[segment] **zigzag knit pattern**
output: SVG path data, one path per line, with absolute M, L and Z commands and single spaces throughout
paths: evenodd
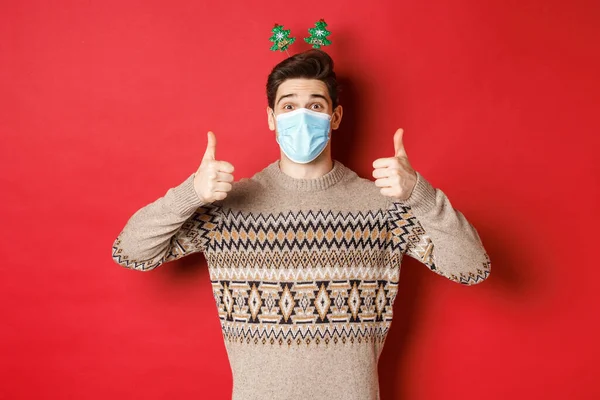
M 397 290 L 401 250 L 393 257 L 392 246 L 401 247 L 401 243 L 392 243 L 384 212 L 341 213 L 309 211 L 271 215 L 243 215 L 239 213 L 224 213 L 220 229 L 216 231 L 208 245 L 206 256 L 211 266 L 211 281 L 225 339 L 250 344 L 322 344 L 370 341 L 383 342 L 392 319 L 392 306 Z

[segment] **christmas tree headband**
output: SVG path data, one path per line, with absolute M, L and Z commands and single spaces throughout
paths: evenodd
M 327 25 L 323 18 L 316 22 L 314 28 L 309 28 L 308 31 L 311 36 L 304 38 L 305 42 L 312 44 L 312 48 L 319 48 L 323 46 L 331 45 L 331 41 L 326 38 L 332 33 L 326 29 Z M 289 55 L 287 51 L 288 47 L 295 42 L 296 38 L 294 37 L 290 37 L 290 30 L 284 29 L 283 25 L 276 24 L 272 29 L 273 35 L 269 39 L 273 44 L 270 50 L 274 51 L 278 50 L 282 52 L 285 51 Z

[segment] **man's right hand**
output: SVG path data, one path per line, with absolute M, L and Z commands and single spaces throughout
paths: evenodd
M 194 187 L 201 201 L 207 203 L 211 203 L 218 200 L 222 200 L 226 198 L 228 193 L 232 188 L 232 183 L 234 179 L 233 175 L 234 169 L 233 165 L 225 161 L 218 161 L 215 159 L 216 145 L 216 138 L 213 132 L 208 131 L 208 142 L 206 150 L 201 163 L 198 169 L 195 173 L 194 180 Z

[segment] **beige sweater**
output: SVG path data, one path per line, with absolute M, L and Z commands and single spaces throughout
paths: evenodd
M 416 185 L 409 199 L 401 202 L 382 195 L 372 181 L 362 178 L 336 160 L 330 173 L 315 179 L 296 179 L 282 173 L 277 160 L 253 176 L 236 182 L 225 200 L 203 205 L 193 187 L 194 174 L 159 198 L 133 214 L 113 244 L 112 255 L 115 262 L 129 269 L 147 271 L 195 252 L 203 252 L 206 258 L 214 296 L 233 376 L 232 400 L 277 399 L 377 400 L 379 396 L 377 364 L 392 320 L 402 258 L 407 255 L 420 261 L 432 271 L 456 283 L 471 285 L 482 282 L 490 275 L 490 260 L 475 229 L 439 189 L 435 189 L 418 171 Z

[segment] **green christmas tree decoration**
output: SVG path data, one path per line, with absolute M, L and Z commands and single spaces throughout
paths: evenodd
M 275 24 L 272 30 L 273 34 L 269 40 L 274 43 L 270 50 L 275 51 L 279 50 L 280 51 L 286 51 L 289 46 L 294 43 L 296 39 L 294 37 L 290 37 L 290 30 L 285 30 L 283 25 Z
M 306 42 L 313 45 L 312 48 L 319 48 L 322 46 L 326 46 L 331 44 L 331 41 L 326 38 L 331 34 L 326 28 L 327 24 L 324 19 L 320 19 L 319 21 L 315 23 L 315 27 L 308 29 L 310 36 L 304 39 Z

